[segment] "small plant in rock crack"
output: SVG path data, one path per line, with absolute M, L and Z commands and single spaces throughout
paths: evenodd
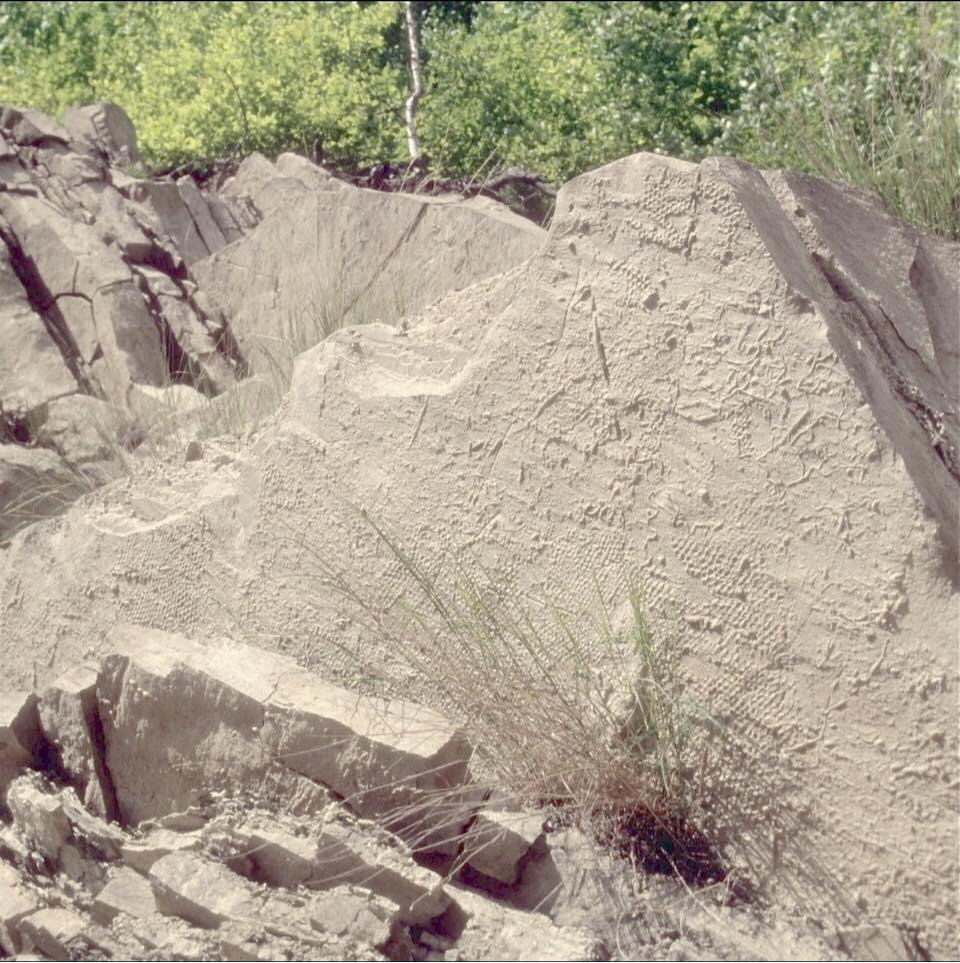
M 592 611 L 576 612 L 551 601 L 531 598 L 479 565 L 447 556 L 431 571 L 374 522 L 370 523 L 397 562 L 404 583 L 403 597 L 388 608 L 374 604 L 326 564 L 327 582 L 350 599 L 370 631 L 390 644 L 402 674 L 414 675 L 435 691 L 437 702 L 466 729 L 476 748 L 476 774 L 493 792 L 552 809 L 551 822 L 576 823 L 648 872 L 675 873 L 691 884 L 714 883 L 726 876 L 719 857 L 700 828 L 702 780 L 720 729 L 684 693 L 679 670 L 680 621 L 674 618 L 666 631 L 656 634 L 647 615 L 642 594 L 634 583 L 625 605 L 613 613 L 595 578 L 596 602 Z M 370 661 L 351 649 L 359 671 L 370 673 Z

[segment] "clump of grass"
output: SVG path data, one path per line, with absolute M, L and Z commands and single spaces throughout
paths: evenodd
M 327 564 L 327 582 L 351 600 L 367 625 L 393 653 L 397 663 L 385 670 L 390 683 L 417 677 L 421 685 L 434 691 L 445 712 L 465 728 L 476 750 L 475 776 L 494 793 L 524 804 L 549 807 L 558 821 L 576 823 L 649 871 L 675 873 L 694 883 L 715 882 L 725 877 L 718 855 L 702 831 L 704 780 L 718 726 L 686 695 L 680 673 L 680 620 L 674 617 L 665 631 L 655 633 L 636 583 L 628 590 L 626 604 L 615 614 L 595 580 L 595 605 L 582 611 L 519 593 L 510 583 L 477 564 L 446 556 L 436 572 L 429 570 L 392 535 L 370 522 L 398 564 L 405 582 L 404 598 L 385 608 L 373 603 Z M 372 667 L 362 652 L 350 651 L 359 671 L 369 673 Z
M 913 224 L 949 238 L 960 239 L 960 74 L 957 55 L 960 32 L 956 19 L 947 31 L 933 24 L 926 4 L 916 4 L 917 34 L 911 54 L 905 53 L 905 39 L 895 34 L 885 38 L 887 47 L 871 64 L 866 77 L 857 63 L 835 63 L 829 76 L 811 66 L 806 74 L 796 78 L 770 77 L 779 94 L 765 126 L 756 132 L 758 162 L 770 166 L 792 165 L 879 194 L 892 214 Z

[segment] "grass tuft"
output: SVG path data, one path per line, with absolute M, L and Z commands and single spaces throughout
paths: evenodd
M 727 875 L 704 829 L 710 768 L 723 752 L 723 730 L 686 694 L 680 671 L 681 620 L 674 615 L 661 632 L 654 631 L 640 590 L 633 581 L 624 604 L 614 611 L 595 578 L 595 600 L 582 611 L 518 592 L 511 583 L 475 563 L 447 555 L 429 569 L 390 532 L 366 518 L 399 567 L 405 585 L 400 599 L 387 606 L 374 601 L 323 560 L 324 582 L 349 600 L 355 618 L 393 654 L 393 663 L 372 659 L 361 649 L 343 648 L 360 676 L 379 672 L 386 687 L 402 685 L 414 677 L 434 692 L 444 712 L 465 730 L 475 748 L 474 775 L 494 795 L 516 805 L 547 808 L 551 821 L 584 829 L 647 872 L 675 873 L 692 884 L 715 883 Z M 438 798 L 435 806 L 455 805 Z

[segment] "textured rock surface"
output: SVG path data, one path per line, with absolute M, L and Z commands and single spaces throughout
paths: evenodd
M 404 576 L 351 506 L 361 506 L 428 556 L 465 547 L 527 589 L 566 599 L 591 598 L 593 573 L 615 595 L 626 559 L 639 572 L 652 610 L 683 604 L 685 669 L 698 700 L 735 732 L 743 754 L 715 776 L 717 808 L 757 883 L 784 913 L 821 920 L 825 931 L 894 923 L 934 954 L 956 956 L 958 665 L 955 314 L 957 248 L 897 225 L 864 196 L 816 179 L 769 175 L 721 158 L 696 165 L 640 154 L 578 178 L 562 190 L 550 236 L 538 255 L 511 271 L 440 300 L 400 331 L 382 324 L 337 333 L 300 359 L 277 423 L 238 459 L 156 469 L 137 484 L 112 487 L 57 524 L 20 535 L 0 559 L 0 651 L 13 685 L 29 682 L 35 662 L 56 669 L 104 646 L 102 626 L 129 619 L 184 633 L 236 630 L 321 672 L 349 678 L 345 648 L 388 668 L 400 659 L 357 624 L 315 563 L 333 559 L 354 586 L 375 586 L 386 599 L 403 593 Z M 300 183 L 283 188 L 315 212 L 322 202 Z
M 125 822 L 133 823 L 185 809 L 205 790 L 257 788 L 271 771 L 282 781 L 291 770 L 334 791 L 362 816 L 377 816 L 405 831 L 410 829 L 424 845 L 417 815 L 419 800 L 463 784 L 471 749 L 465 738 L 439 715 L 412 704 L 373 702 L 322 681 L 281 656 L 228 642 L 206 647 L 169 633 L 124 626 L 110 634 L 115 654 L 107 657 L 96 687 L 101 709 L 106 766 L 112 774 L 119 813 Z M 402 809 L 405 818 L 390 815 Z
M 378 320 L 394 323 L 406 314 L 415 313 L 441 295 L 503 271 L 535 254 L 545 242 L 545 231 L 493 203 L 491 210 L 464 202 L 347 188 L 302 158 L 283 154 L 276 165 L 280 179 L 269 179 L 263 158 L 240 172 L 234 190 L 250 189 L 255 204 L 265 212 L 264 220 L 242 241 L 194 266 L 194 277 L 221 312 L 231 320 L 231 330 L 254 369 L 268 371 L 273 363 L 290 364 L 283 343 L 292 337 L 303 346 L 313 344 L 338 325 Z
M 334 322 L 366 320 L 372 310 L 397 318 L 404 305 L 419 307 L 438 295 L 501 271 L 534 252 L 545 234 L 494 203 L 484 208 L 436 203 L 407 196 L 393 202 L 384 195 L 353 188 L 300 156 L 284 154 L 275 165 L 258 154 L 246 160 L 221 197 L 186 177 L 176 181 L 136 178 L 123 169 L 140 160 L 134 127 L 116 104 L 99 103 L 68 110 L 62 126 L 36 112 L 5 108 L 0 113 L 0 425 L 0 441 L 47 448 L 71 470 L 81 466 L 92 488 L 118 473 L 105 468 L 123 462 L 123 452 L 176 431 L 175 419 L 156 417 L 142 406 L 144 393 L 172 388 L 193 392 L 200 406 L 233 390 L 255 367 L 282 380 L 294 354 L 316 343 Z M 57 513 L 78 495 L 77 489 L 52 478 L 62 499 L 44 501 L 37 517 Z M 19 516 L 15 525 L 0 525 L 0 541 L 33 519 Z M 280 363 L 279 370 L 264 363 L 263 344 Z M 211 415 L 203 428 L 224 430 L 223 420 Z M 261 216 L 277 207 L 276 216 L 258 233 Z M 359 309 L 343 317 L 344 297 Z M 248 231 L 258 234 L 252 245 L 243 243 Z M 91 402 L 110 409 L 92 412 Z M 246 393 L 236 404 L 246 411 Z

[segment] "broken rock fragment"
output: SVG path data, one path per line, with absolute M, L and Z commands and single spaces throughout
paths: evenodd
M 121 818 L 129 824 L 188 808 L 200 791 L 262 792 L 267 774 L 283 783 L 285 778 L 305 776 L 339 794 L 356 813 L 380 819 L 423 845 L 449 835 L 449 826 L 432 827 L 428 817 L 437 799 L 462 792 L 471 748 L 463 735 L 438 714 L 413 704 L 374 702 L 322 681 L 287 658 L 224 640 L 206 645 L 145 627 L 119 626 L 110 634 L 114 653 L 105 659 L 98 686 L 108 767 L 113 775 Z
M 123 110 L 115 104 L 106 101 L 70 108 L 63 114 L 63 125 L 74 141 L 100 151 L 115 165 L 122 166 L 138 163 L 142 160 L 138 147 L 135 128 Z
M 518 881 L 522 861 L 534 846 L 544 844 L 543 815 L 536 813 L 495 809 L 491 808 L 478 813 L 467 834 L 463 850 L 463 858 L 474 870 L 510 886 Z
M 89 663 L 70 669 L 43 692 L 39 710 L 43 734 L 48 743 L 57 747 L 57 765 L 91 812 L 105 819 L 115 819 L 117 815 L 115 795 L 111 779 L 103 758 L 103 735 L 96 698 L 97 668 Z
M 23 770 L 33 765 L 40 740 L 39 716 L 37 710 L 38 699 L 34 693 L 20 691 L 0 692 L 0 815 L 4 810 L 4 803 L 9 785 Z
M 341 886 L 317 896 L 311 908 L 310 920 L 313 927 L 323 932 L 347 939 L 352 942 L 376 947 L 385 945 L 390 939 L 393 931 L 396 907 L 384 899 L 363 890 L 348 886 Z
M 73 945 L 83 937 L 88 925 L 87 920 L 79 914 L 65 908 L 46 908 L 38 911 L 22 920 L 19 925 L 19 930 L 26 948 L 36 949 L 50 959 L 67 960 L 74 958 Z
M 97 895 L 93 903 L 92 912 L 95 920 L 105 927 L 119 914 L 123 913 L 136 918 L 152 917 L 158 912 L 153 888 L 147 879 L 135 871 L 126 867 L 120 867 L 113 874 L 107 884 Z

